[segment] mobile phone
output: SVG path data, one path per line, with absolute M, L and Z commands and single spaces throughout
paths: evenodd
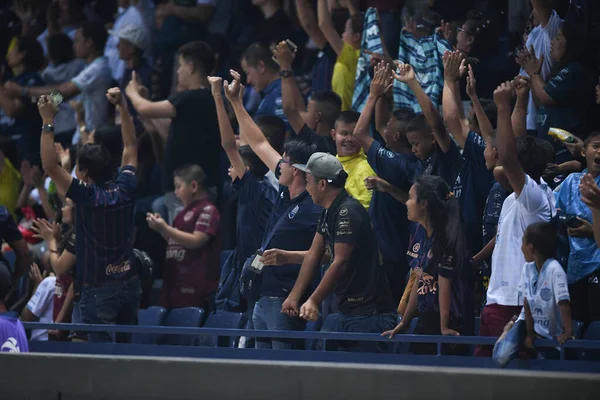
M 55 108 L 56 108 L 63 102 L 64 98 L 62 94 L 56 89 L 54 89 L 50 95 L 51 96 L 49 96 Z
M 566 226 L 569 228 L 575 229 L 581 227 L 583 224 L 576 216 L 572 215 L 566 217 Z
M 290 51 L 290 52 L 295 53 L 297 50 L 297 45 L 290 40 L 289 39 L 285 39 L 287 40 L 285 41 Z M 279 65 L 279 61 L 277 59 L 275 55 L 273 55 L 272 60 Z

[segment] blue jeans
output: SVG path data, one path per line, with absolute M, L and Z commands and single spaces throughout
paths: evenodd
M 340 313 L 340 324 L 343 332 L 356 333 L 381 333 L 387 330 L 391 330 L 396 326 L 398 317 L 396 313 L 374 313 L 368 316 L 357 316 Z M 359 342 L 357 348 L 353 346 L 353 350 L 363 352 L 389 352 L 391 348 L 390 344 L 379 342 Z
M 283 297 L 274 297 L 262 296 L 255 305 L 252 317 L 255 330 L 278 330 L 303 331 L 305 328 L 306 321 L 297 317 L 291 317 L 281 313 L 282 304 L 287 299 Z M 274 349 L 278 350 L 287 349 L 303 349 L 303 341 L 291 339 L 287 340 L 276 340 L 256 338 L 256 349 Z
M 82 323 L 89 324 L 106 324 L 133 325 L 137 324 L 137 315 L 139 308 L 141 293 L 141 286 L 138 278 L 133 278 L 129 280 L 117 283 L 103 284 L 104 285 L 82 287 L 81 294 L 81 298 L 79 303 Z M 112 342 L 112 336 L 106 332 L 90 332 L 88 335 L 88 342 Z M 119 341 L 126 341 L 128 335 L 117 335 Z

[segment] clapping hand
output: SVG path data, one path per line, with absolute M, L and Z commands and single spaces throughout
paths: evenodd
M 411 65 L 407 64 L 403 64 L 396 61 L 396 66 L 399 72 L 392 70 L 392 74 L 395 79 L 399 81 L 407 84 L 411 82 L 416 80 L 415 72 Z
M 393 79 L 389 65 L 383 61 L 381 61 L 375 66 L 374 71 L 374 76 L 370 86 L 370 95 L 378 98 L 383 96 L 389 92 L 393 86 Z
M 446 51 L 442 58 L 444 65 L 444 76 L 446 80 L 453 81 L 459 81 L 466 71 L 466 61 L 463 54 L 459 51 Z
M 122 95 L 120 88 L 116 87 L 108 89 L 106 96 L 109 102 L 115 106 L 122 106 L 124 101 L 124 97 Z
M 469 97 L 469 98 L 473 99 L 477 98 L 476 84 L 476 80 L 471 65 L 468 65 L 468 72 L 467 79 L 466 92 Z
M 231 103 L 239 101 L 242 101 L 243 91 L 243 86 L 240 81 L 240 76 L 238 72 L 233 70 L 229 70 L 233 78 L 234 78 L 232 82 L 224 81 L 224 91 L 227 98 Z
M 158 214 L 148 213 L 146 218 L 148 225 L 151 229 L 160 233 L 162 233 L 167 226 L 168 226 L 165 220 Z
M 277 44 L 274 50 L 274 55 L 278 62 L 281 70 L 289 70 L 292 68 L 292 64 L 295 57 L 295 52 L 293 54 L 285 40 Z
M 35 233 L 34 237 L 47 241 L 47 242 L 53 239 L 56 239 L 60 237 L 60 227 L 58 223 L 52 223 L 47 220 L 38 218 L 32 222 L 31 230 Z
M 540 58 L 537 58 L 533 46 L 531 46 L 529 50 L 525 49 L 518 53 L 516 61 L 526 72 L 530 77 L 541 72 L 544 59 L 544 53 L 541 54 Z

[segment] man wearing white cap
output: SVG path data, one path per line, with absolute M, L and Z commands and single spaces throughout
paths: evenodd
M 123 27 L 118 34 L 119 40 L 117 47 L 120 59 L 125 63 L 125 69 L 119 84 L 122 93 L 124 93 L 128 83 L 134 78 L 142 84 L 146 88 L 150 90 L 151 86 L 153 69 L 144 57 L 144 52 L 149 44 L 148 37 L 143 26 L 131 24 Z M 144 128 L 138 117 L 138 114 L 126 95 L 129 112 L 134 120 L 136 131 L 139 134 L 143 132 Z
M 107 57 L 112 76 L 115 81 L 120 82 L 123 76 L 126 66 L 125 62 L 120 57 L 118 47 L 120 37 L 120 33 L 124 27 L 132 25 L 141 27 L 144 33 L 142 36 L 144 37 L 143 41 L 149 43 L 142 45 L 145 52 L 145 56 L 149 58 L 150 38 L 150 27 L 145 24 L 145 19 L 137 6 L 138 0 L 119 0 L 119 13 L 116 18 L 105 47 L 104 54 Z
M 318 152 L 312 155 L 306 165 L 294 164 L 294 168 L 306 172 L 306 188 L 314 203 L 324 208 L 317 226 L 317 230 L 312 245 L 304 259 L 299 276 L 293 289 L 282 307 L 282 312 L 291 315 L 297 315 L 308 320 L 316 320 L 319 314 L 318 306 L 334 288 L 339 304 L 341 329 L 345 332 L 379 332 L 379 329 L 393 326 L 396 318 L 394 314 L 394 304 L 385 272 L 379 265 L 377 241 L 371 227 L 371 222 L 368 212 L 359 201 L 351 197 L 343 187 L 348 176 L 339 160 L 330 154 Z M 299 310 L 298 302 L 309 285 L 326 251 L 332 255 L 333 260 L 317 288 Z

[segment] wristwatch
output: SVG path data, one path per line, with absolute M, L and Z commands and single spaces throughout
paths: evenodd
M 292 71 L 285 69 L 280 71 L 280 76 L 285 79 L 291 77 L 293 75 Z
M 44 124 L 42 127 L 42 132 L 45 133 L 54 133 L 54 126 L 51 124 Z

